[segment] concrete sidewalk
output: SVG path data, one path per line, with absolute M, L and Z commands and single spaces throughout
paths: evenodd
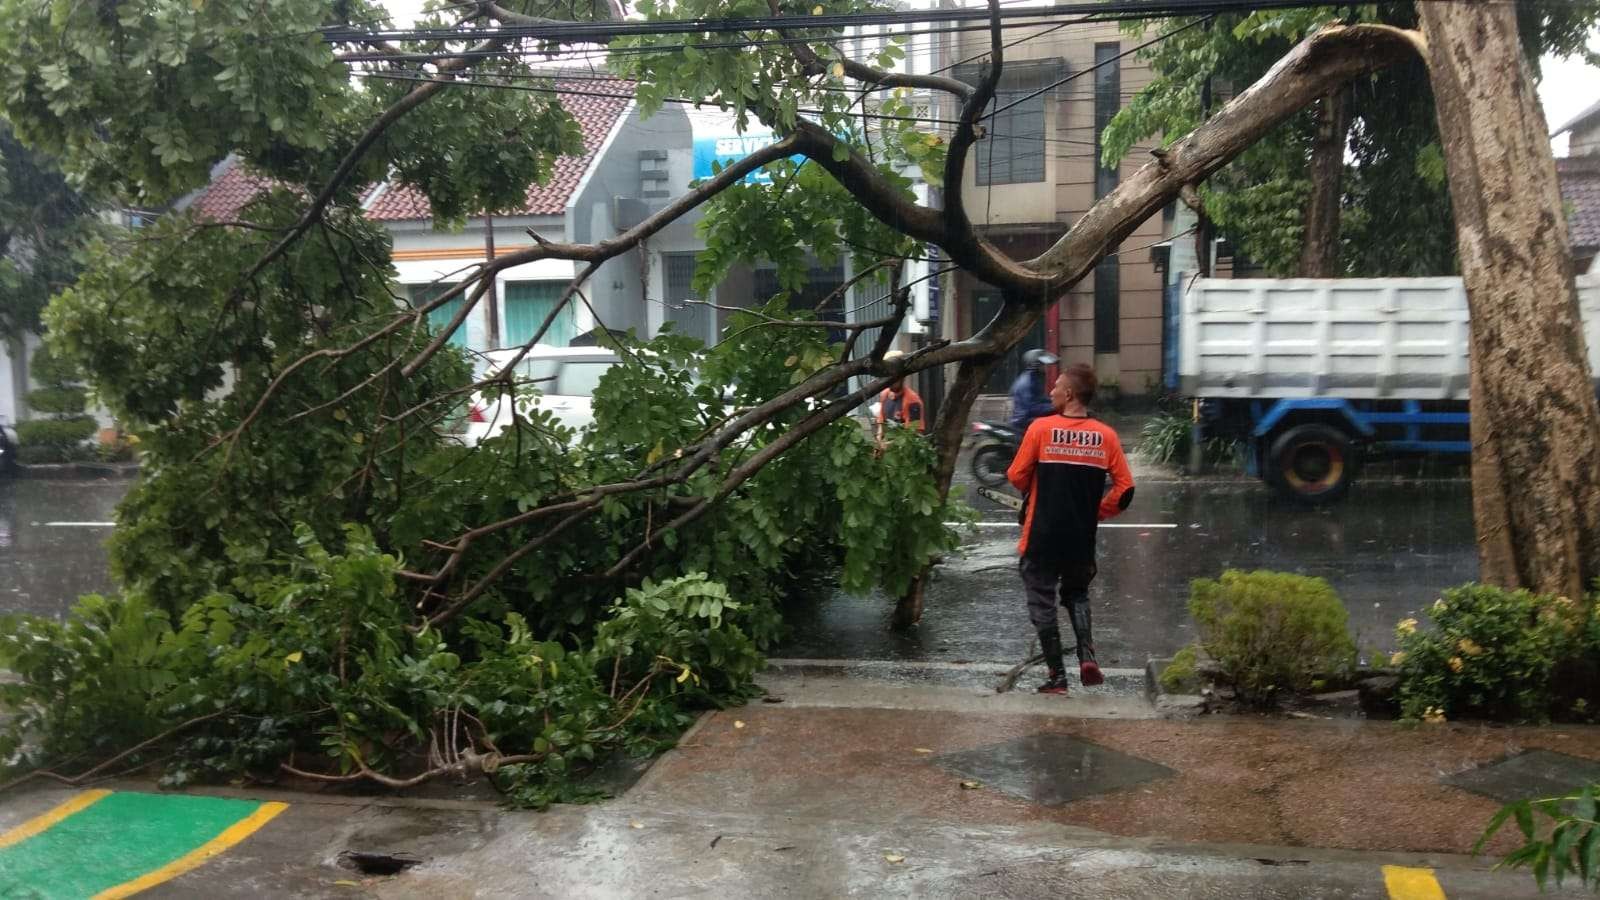
M 631 789 L 614 802 L 538 813 L 511 812 L 478 802 L 342 798 L 249 789 L 206 792 L 288 804 L 288 808 L 226 853 L 153 889 L 151 896 L 192 897 L 845 897 L 850 896 L 1164 898 L 1509 898 L 1538 896 L 1530 874 L 1490 871 L 1494 859 L 1464 856 L 1499 803 L 1446 781 L 1531 749 L 1600 761 L 1600 729 L 1527 729 L 1212 718 L 1184 722 L 1141 717 L 1140 703 L 1125 694 L 1078 692 L 1071 698 L 980 695 L 971 689 L 781 674 L 766 679 L 775 700 L 707 715 Z M 74 792 L 50 788 L 7 798 L 0 808 L 0 833 L 60 803 Z M 422 862 L 398 875 L 379 878 L 339 866 L 345 850 L 412 855 Z M 149 791 L 149 784 L 109 787 Z

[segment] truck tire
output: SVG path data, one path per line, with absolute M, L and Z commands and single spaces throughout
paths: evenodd
M 1302 502 L 1318 504 L 1336 501 L 1345 495 L 1358 475 L 1361 460 L 1360 451 L 1347 434 L 1334 426 L 1314 423 L 1296 426 L 1285 431 L 1272 442 L 1265 469 L 1265 480 L 1284 494 Z

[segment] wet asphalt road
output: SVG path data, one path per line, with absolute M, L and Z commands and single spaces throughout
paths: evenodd
M 1280 501 L 1257 483 L 1222 479 L 1196 482 L 1141 478 L 1134 507 L 1100 533 L 1100 574 L 1091 591 L 1101 663 L 1112 666 L 1140 666 L 1151 655 L 1167 655 L 1193 639 L 1186 604 L 1189 580 L 1234 568 L 1270 568 L 1327 578 L 1345 600 L 1360 648 L 1392 649 L 1394 623 L 1423 609 L 1442 588 L 1473 580 L 1476 572 L 1469 494 L 1465 482 L 1362 483 L 1343 504 L 1313 510 Z M 786 612 L 791 637 L 772 655 L 787 658 L 894 660 L 941 662 L 1011 662 L 1021 658 L 1031 639 L 1015 563 L 1015 515 L 977 499 L 985 523 L 974 529 L 961 556 L 946 560 L 930 590 L 923 623 L 908 633 L 892 633 L 886 626 L 893 602 L 882 595 L 836 595 Z M 60 615 L 79 594 L 111 588 L 103 544 L 109 528 L 54 524 L 109 522 L 128 481 L 57 482 L 0 480 L 0 611 Z
M 60 616 L 81 594 L 107 591 L 112 588 L 103 543 L 112 530 L 86 524 L 110 522 L 129 481 L 57 481 L 0 479 L 0 613 L 21 612 Z

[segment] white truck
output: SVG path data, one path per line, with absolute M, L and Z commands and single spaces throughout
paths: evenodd
M 1196 442 L 1216 436 L 1243 441 L 1248 470 L 1290 496 L 1310 502 L 1327 502 L 1346 494 L 1366 457 L 1406 453 L 1468 453 L 1468 308 L 1460 278 L 1382 278 L 1370 279 L 1200 279 L 1184 291 L 1177 326 L 1179 392 L 1197 400 Z M 1600 275 L 1583 275 L 1577 283 L 1591 374 L 1600 372 Z

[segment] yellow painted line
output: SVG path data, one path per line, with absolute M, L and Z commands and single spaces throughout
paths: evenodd
M 288 804 L 280 802 L 266 802 L 251 815 L 231 826 L 200 847 L 169 863 L 137 878 L 100 892 L 92 900 L 112 900 L 129 897 L 197 868 L 248 837 L 286 809 Z
M 1384 866 L 1383 871 L 1386 887 L 1391 900 L 1446 900 L 1445 895 L 1434 874 L 1433 869 L 1396 866 Z
M 112 793 L 110 790 L 96 789 L 80 793 L 47 812 L 28 821 L 0 835 L 0 848 L 11 846 L 45 831 L 70 816 L 92 805 Z

